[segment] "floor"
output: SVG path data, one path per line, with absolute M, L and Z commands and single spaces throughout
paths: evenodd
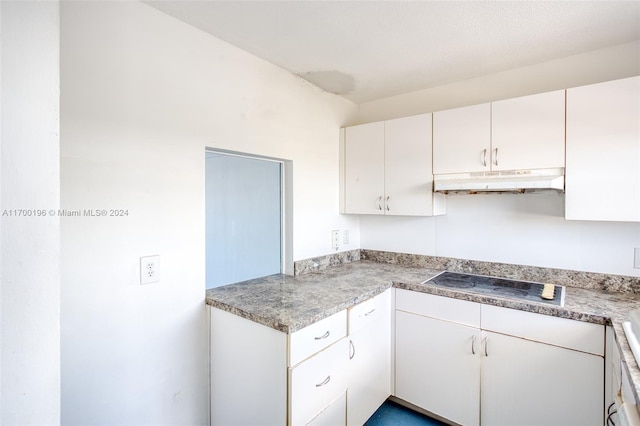
M 433 419 L 404 407 L 391 401 L 386 401 L 369 419 L 364 426 L 445 426 L 445 424 L 437 420 Z

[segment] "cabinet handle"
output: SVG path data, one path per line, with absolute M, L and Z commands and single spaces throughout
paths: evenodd
M 387 196 L 386 199 L 385 206 L 387 211 L 391 210 L 390 209 L 389 206 L 389 202 L 390 196 Z
M 382 201 L 383 197 L 381 196 L 379 196 L 377 200 L 378 202 L 378 208 L 381 212 L 383 210 L 382 205 Z
M 330 381 L 330 374 L 324 381 L 315 385 L 317 387 L 321 387 L 329 383 Z
M 326 331 L 324 335 L 317 337 L 313 338 L 316 340 L 321 340 L 326 338 L 329 337 L 330 333 L 330 331 Z
M 364 314 L 364 316 L 368 316 L 372 314 L 374 312 L 375 312 L 376 309 L 374 308 Z
M 494 155 L 493 157 L 494 161 L 494 165 L 497 166 L 498 166 L 498 148 L 495 148 L 494 151 Z
M 486 337 L 483 339 L 484 347 L 484 352 L 485 356 L 488 356 L 488 337 Z
M 611 409 L 615 407 L 615 402 L 611 403 L 607 409 L 606 426 L 616 426 L 615 423 L 612 418 L 613 415 L 617 414 L 617 410 L 615 408 L 612 412 Z
M 352 340 L 349 341 L 350 349 L 349 358 L 350 360 L 354 358 L 355 354 L 355 347 Z
M 474 336 L 476 335 L 472 336 L 472 342 L 471 346 L 472 354 L 474 355 L 476 354 L 475 349 L 476 336 Z
M 482 152 L 482 158 L 481 162 L 484 167 L 488 166 L 487 165 L 486 158 L 487 153 L 487 149 L 484 149 Z

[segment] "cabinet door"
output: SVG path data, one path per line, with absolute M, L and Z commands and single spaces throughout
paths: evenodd
M 491 108 L 490 103 L 471 106 L 433 113 L 433 174 L 440 174 L 490 171 L 491 129 Z
M 360 214 L 384 214 L 383 206 L 384 188 L 384 122 L 375 122 L 346 128 L 345 141 L 345 213 Z
M 348 389 L 347 396 L 347 425 L 361 426 L 391 394 L 391 359 L 390 292 L 388 291 L 362 306 L 366 308 L 363 314 L 364 318 L 357 314 L 358 310 L 354 310 L 358 318 L 357 322 L 361 324 L 350 336 Z M 350 331 L 352 322 L 350 314 Z M 372 318 L 371 322 L 366 320 Z
M 210 391 L 211 425 L 261 426 L 285 425 L 287 417 L 287 379 L 286 375 L 287 343 L 287 334 L 216 308 L 207 306 L 210 317 Z
M 486 336 L 486 345 L 481 348 L 482 358 L 482 425 L 507 425 L 511 426 L 524 425 L 538 426 L 543 425 L 573 425 L 577 426 L 602 425 L 603 419 L 603 393 L 604 361 L 602 357 L 559 347 L 490 332 L 483 332 L 483 344 Z
M 606 326 L 605 361 L 605 378 L 604 399 L 605 419 L 604 424 L 608 426 L 613 422 L 619 424 L 616 414 L 610 414 L 617 408 L 615 404 L 620 402 L 618 398 L 620 394 L 621 385 L 621 372 L 620 353 L 616 342 L 614 330 L 612 326 Z M 607 421 L 610 416 L 611 420 Z
M 478 353 L 480 340 L 480 331 L 474 328 L 421 316 L 396 310 L 396 396 L 402 399 L 459 424 L 468 425 L 478 425 L 480 412 L 480 365 Z
M 565 218 L 569 220 L 586 220 L 627 221 L 636 222 L 640 221 L 640 76 L 597 84 L 567 90 L 567 153 L 565 211 Z
M 492 170 L 508 170 L 554 168 L 561 168 L 565 166 L 565 90 L 555 91 L 500 101 L 492 102 L 492 147 L 491 166 Z
M 431 113 L 386 121 L 385 126 L 385 214 L 398 215 L 433 215 L 432 189 L 433 185 L 432 166 L 432 119 Z

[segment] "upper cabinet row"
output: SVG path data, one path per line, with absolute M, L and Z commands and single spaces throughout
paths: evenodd
M 433 174 L 439 174 L 481 172 L 564 167 L 565 99 L 565 90 L 528 96 L 433 113 Z
M 572 220 L 622 221 L 640 222 L 640 76 L 591 85 L 539 94 L 381 122 L 370 123 L 341 129 L 341 213 L 430 216 L 445 213 L 444 195 L 432 193 L 433 175 L 535 169 L 565 168 L 565 218 Z

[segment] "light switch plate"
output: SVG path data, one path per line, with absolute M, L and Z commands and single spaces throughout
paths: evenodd
M 639 269 L 640 269 L 640 247 L 638 248 L 634 248 L 634 268 Z
M 160 267 L 159 263 L 160 255 L 155 255 L 153 256 L 140 257 L 140 284 L 148 284 L 158 282 L 160 281 Z

